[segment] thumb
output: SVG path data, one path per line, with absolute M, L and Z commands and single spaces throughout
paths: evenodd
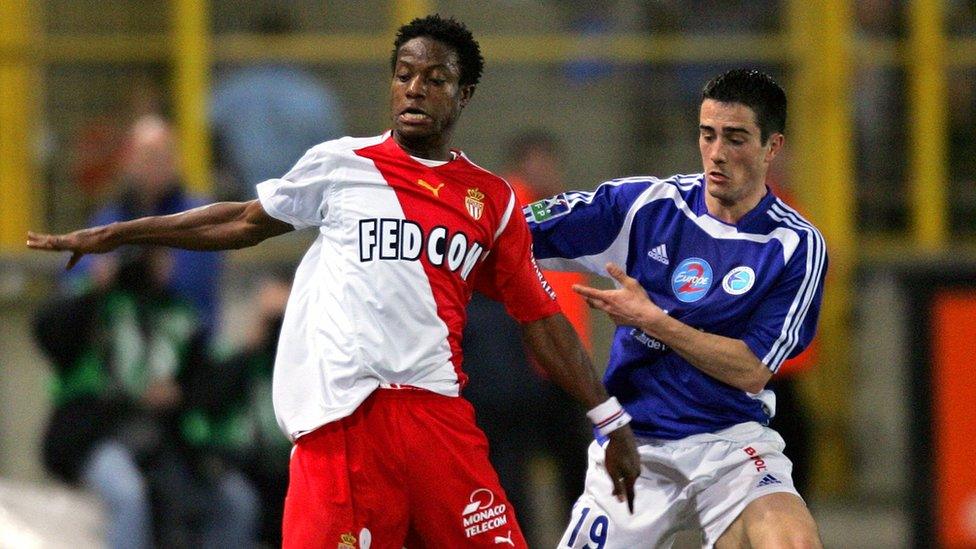
M 78 262 L 82 258 L 84 254 L 80 252 L 74 252 L 69 260 L 68 264 L 67 264 L 65 269 L 68 270 L 72 269 Z

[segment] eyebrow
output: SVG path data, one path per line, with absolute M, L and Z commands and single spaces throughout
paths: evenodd
M 414 68 L 416 65 L 406 59 L 402 58 L 397 58 L 395 65 L 404 65 L 410 68 Z M 432 65 L 426 68 L 429 70 L 434 69 L 442 69 L 449 70 L 449 63 L 439 63 L 441 64 Z
M 721 130 L 723 134 L 727 134 L 740 133 L 750 135 L 751 133 L 747 128 L 743 127 L 725 127 Z M 715 132 L 715 128 L 711 126 L 704 124 L 699 125 L 700 130 L 706 130 L 710 131 Z

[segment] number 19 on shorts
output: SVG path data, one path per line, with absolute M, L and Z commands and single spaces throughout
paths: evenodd
M 608 517 L 597 512 L 591 514 L 591 507 L 579 507 L 580 512 L 578 520 L 574 523 L 572 531 L 567 543 L 566 547 L 578 547 L 581 549 L 603 549 L 607 540 L 609 524 Z M 577 542 L 582 543 L 582 545 L 577 546 Z M 588 524 L 588 518 L 591 519 Z

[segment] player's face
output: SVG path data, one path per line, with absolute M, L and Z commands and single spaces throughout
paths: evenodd
M 746 105 L 738 103 L 727 103 L 706 99 L 701 103 L 699 144 L 704 168 L 708 204 L 733 213 L 744 214 L 759 202 L 765 194 L 765 179 L 770 163 L 783 145 L 783 134 L 776 133 L 769 136 L 767 142 L 763 144 L 754 111 Z
M 456 51 L 442 43 L 427 37 L 419 37 L 407 41 L 398 49 L 391 86 L 391 105 L 394 133 L 398 143 L 413 154 L 424 157 L 439 153 L 446 154 L 451 129 L 473 93 L 474 86 L 459 86 L 460 67 Z

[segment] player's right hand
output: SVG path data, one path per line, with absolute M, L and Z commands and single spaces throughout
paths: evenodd
M 635 438 L 630 427 L 625 425 L 611 432 L 608 437 L 609 441 L 605 453 L 605 466 L 614 487 L 613 494 L 621 501 L 626 500 L 629 511 L 633 513 L 635 490 L 634 485 L 640 473 L 640 461 L 636 446 Z
M 118 245 L 112 238 L 107 225 L 80 230 L 65 234 L 56 235 L 28 232 L 27 247 L 32 249 L 54 251 L 69 251 L 73 252 L 65 268 L 70 269 L 80 260 L 83 255 L 93 253 L 104 253 L 114 250 Z

